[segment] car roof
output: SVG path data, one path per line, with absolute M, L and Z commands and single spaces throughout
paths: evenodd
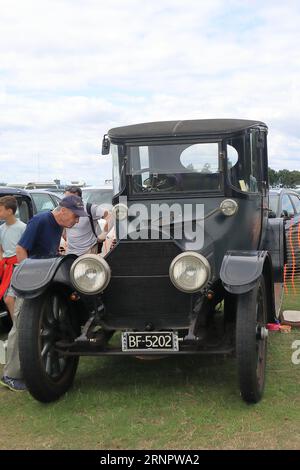
M 31 189 L 25 190 L 30 194 L 34 193 L 43 194 L 48 194 L 56 197 L 60 199 L 62 199 L 57 193 L 50 191 L 45 190 L 41 188 L 39 189 Z
M 113 190 L 113 187 L 109 185 L 104 185 L 100 186 L 92 186 L 88 187 L 80 188 L 82 191 L 83 192 L 89 190 Z
M 109 130 L 108 135 L 112 140 L 152 138 L 169 137 L 177 137 L 224 134 L 230 134 L 234 132 L 241 131 L 254 127 L 263 127 L 267 129 L 266 124 L 260 121 L 239 119 L 203 119 L 199 120 L 189 120 L 167 121 L 153 122 L 137 124 L 113 128 Z
M 272 195 L 278 195 L 278 196 L 282 194 L 293 194 L 297 196 L 299 196 L 299 193 L 293 189 L 285 188 L 277 188 L 279 189 L 273 188 L 275 189 L 270 189 L 269 194 Z
M 9 195 L 20 195 L 29 196 L 28 192 L 29 191 L 18 188 L 10 187 L 4 186 L 6 187 L 0 187 L 0 193 L 2 196 Z

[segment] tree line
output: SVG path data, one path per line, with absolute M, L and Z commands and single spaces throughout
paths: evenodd
M 298 185 L 300 185 L 300 171 L 294 170 L 290 171 L 286 169 L 279 170 L 277 171 L 271 168 L 268 168 L 269 178 L 269 185 L 272 186 L 278 186 L 283 187 L 294 188 Z

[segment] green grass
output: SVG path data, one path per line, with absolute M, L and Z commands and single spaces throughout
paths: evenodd
M 263 399 L 258 405 L 248 405 L 241 400 L 237 383 L 235 358 L 175 357 L 152 361 L 143 361 L 128 357 L 82 358 L 73 388 L 58 402 L 47 405 L 38 404 L 28 393 L 15 393 L 0 387 L 0 449 L 209 449 L 300 449 L 299 423 L 300 419 L 300 365 L 292 365 L 291 358 L 293 341 L 300 338 L 300 330 L 294 329 L 291 334 L 271 333 L 269 343 L 266 391 Z M 291 299 L 287 298 L 285 308 L 291 308 Z
M 285 292 L 284 303 L 284 309 L 289 310 L 300 310 L 300 282 L 298 281 L 294 286 L 288 285 Z

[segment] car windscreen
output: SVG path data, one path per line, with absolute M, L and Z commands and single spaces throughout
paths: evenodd
M 277 194 L 270 194 L 269 197 L 269 209 L 271 210 L 277 215 L 279 199 L 279 195 Z
M 217 142 L 201 142 L 189 144 L 139 145 L 133 145 L 128 147 L 129 162 L 127 166 L 127 173 L 131 180 L 131 191 L 133 194 L 162 192 L 165 193 L 211 191 L 220 191 L 222 183 L 220 157 L 220 144 Z

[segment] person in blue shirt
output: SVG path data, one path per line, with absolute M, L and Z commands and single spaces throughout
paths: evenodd
M 18 243 L 16 250 L 16 255 L 19 262 L 26 258 L 47 258 L 57 256 L 61 237 L 64 228 L 72 228 L 79 220 L 79 216 L 87 217 L 87 213 L 85 212 L 82 200 L 79 196 L 71 195 L 62 199 L 58 207 L 50 212 L 46 212 L 35 215 L 29 222 L 25 231 Z
M 84 209 L 83 203 L 81 198 L 74 195 L 65 197 L 61 200 L 58 207 L 51 212 L 41 213 L 34 216 L 29 222 L 16 247 L 16 255 L 19 263 L 27 258 L 42 258 L 57 257 L 58 253 L 61 236 L 64 228 L 70 228 L 78 222 L 81 216 L 87 217 L 88 215 Z M 7 341 L 7 361 L 3 372 L 3 376 L 0 380 L 0 384 L 14 391 L 26 391 L 26 386 L 22 377 L 22 372 L 20 368 L 18 342 L 18 328 L 19 316 L 23 302 L 23 298 L 16 298 L 13 326 L 9 334 Z

